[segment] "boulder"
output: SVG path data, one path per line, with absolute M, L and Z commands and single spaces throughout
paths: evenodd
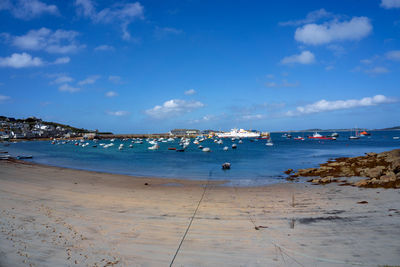
M 284 172 L 286 174 L 291 174 L 293 171 L 293 169 L 289 169 Z
M 365 176 L 372 178 L 378 178 L 382 175 L 384 170 L 385 170 L 385 167 L 383 166 L 379 166 L 369 169 L 365 169 L 364 172 Z

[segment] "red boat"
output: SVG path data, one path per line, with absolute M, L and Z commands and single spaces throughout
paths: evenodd
M 316 132 L 312 135 L 314 136 L 308 136 L 309 139 L 327 140 L 336 140 L 336 137 L 333 137 L 323 136 Z
M 175 150 L 177 149 L 173 147 L 169 147 L 168 150 Z

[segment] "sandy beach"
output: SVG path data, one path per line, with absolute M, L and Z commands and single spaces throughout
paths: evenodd
M 0 266 L 168 266 L 173 262 L 173 266 L 360 266 L 400 265 L 400 191 L 395 189 L 367 189 L 334 184 L 322 185 L 313 185 L 305 183 L 290 183 L 259 187 L 234 188 L 204 181 L 190 181 L 150 178 L 142 178 L 76 170 L 14 162 L 0 161 Z

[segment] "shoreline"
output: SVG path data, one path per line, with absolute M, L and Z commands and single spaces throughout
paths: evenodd
M 113 177 L 113 176 L 130 179 L 132 179 L 136 181 L 141 180 L 146 183 L 153 181 L 158 185 L 163 184 L 178 183 L 186 186 L 190 186 L 194 185 L 203 186 L 208 183 L 211 185 L 222 185 L 230 181 L 227 180 L 219 180 L 193 179 L 184 179 L 163 177 L 147 176 L 138 176 L 108 172 L 91 170 L 71 168 L 34 162 L 16 159 L 12 159 L 4 160 L 2 162 L 19 165 L 26 165 L 34 167 L 45 168 L 57 170 L 61 171 L 66 170 L 74 171 L 88 174 L 96 174 L 108 176 Z M 253 187 L 258 187 L 257 185 Z
M 61 166 L 41 163 L 36 162 L 32 161 L 21 160 L 14 158 L 9 158 L 3 162 L 10 162 L 18 164 L 36 165 L 44 167 L 64 169 L 74 170 L 79 171 L 93 173 L 112 175 L 116 175 L 129 177 L 135 179 L 156 179 L 167 180 L 183 182 L 187 181 L 191 181 L 194 183 L 200 183 L 204 184 L 208 182 L 208 181 L 221 186 L 228 187 L 242 187 L 246 188 L 270 186 L 276 184 L 297 183 L 301 183 L 306 182 L 306 179 L 303 177 L 302 181 L 296 180 L 294 181 L 287 178 L 291 176 L 283 177 L 283 176 L 287 176 L 282 172 L 282 177 L 277 178 L 277 182 L 272 182 L 255 185 L 227 185 L 232 182 L 236 180 L 226 180 L 204 179 L 191 178 L 187 179 L 168 177 L 153 176 L 149 176 L 143 175 L 144 176 L 119 173 L 109 172 L 105 171 L 101 171 L 68 167 Z
M 317 185 L 298 183 L 277 184 L 259 187 L 224 187 L 214 183 L 204 186 L 204 181 L 153 179 L 133 178 L 129 176 L 84 171 L 55 167 L 0 161 L 0 266 L 58 266 L 62 265 L 93 266 L 168 266 L 177 252 L 173 266 L 213 266 L 218 265 L 245 266 L 315 266 L 349 266 L 360 264 L 364 266 L 395 265 L 400 261 L 400 250 L 398 221 L 400 217 L 399 191 L 392 189 L 367 189 L 351 187 L 339 187 L 335 184 Z

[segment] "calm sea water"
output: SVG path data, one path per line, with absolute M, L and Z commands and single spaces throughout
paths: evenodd
M 92 147 L 93 142 L 89 141 L 90 145 L 86 147 L 75 146 L 72 142 L 62 145 L 53 145 L 48 141 L 37 141 L 13 143 L 6 147 L 0 146 L 0 150 L 6 150 L 13 156 L 22 155 L 34 155 L 30 161 L 49 165 L 79 169 L 131 175 L 170 178 L 228 180 L 227 185 L 243 186 L 268 184 L 285 181 L 284 171 L 289 168 L 293 169 L 315 167 L 331 158 L 346 156 L 359 156 L 369 152 L 380 152 L 400 148 L 400 141 L 392 138 L 400 135 L 400 131 L 373 131 L 371 136 L 362 137 L 357 140 L 349 140 L 350 132 L 339 132 L 340 135 L 336 141 L 324 140 L 307 140 L 301 141 L 283 138 L 281 133 L 272 133 L 273 146 L 265 146 L 266 140 L 252 141 L 248 139 L 243 139 L 243 143 L 233 142 L 229 139 L 224 139 L 222 145 L 217 144 L 210 140 L 206 140 L 200 144 L 211 149 L 210 153 L 203 152 L 192 142 L 185 152 L 168 151 L 168 147 L 174 147 L 179 148 L 178 139 L 174 142 L 159 143 L 160 147 L 157 151 L 147 150 L 151 145 L 146 142 L 142 144 L 133 144 L 133 148 L 129 148 L 131 141 L 115 140 L 113 147 L 105 148 L 100 146 Z M 230 162 L 232 166 L 230 170 L 223 171 L 220 166 L 225 162 Z M 312 133 L 292 133 L 292 137 L 312 135 Z M 233 143 L 237 143 L 237 150 L 230 149 Z M 117 150 L 121 142 L 125 146 L 123 150 Z M 101 140 L 97 143 L 110 143 L 110 140 Z M 223 151 L 223 146 L 229 146 L 229 151 Z M 323 133 L 327 135 L 331 133 Z

